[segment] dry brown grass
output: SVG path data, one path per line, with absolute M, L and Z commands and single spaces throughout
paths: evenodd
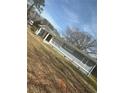
M 96 92 L 94 88 L 93 90 L 93 87 L 87 85 L 86 82 L 78 72 L 71 67 L 70 63 L 66 60 L 53 49 L 51 48 L 53 47 L 48 46 L 42 42 L 42 40 L 38 37 L 31 33 L 33 32 L 29 31 L 28 30 L 27 39 L 27 59 L 28 64 L 27 67 L 27 88 L 28 88 L 27 92 L 30 93 L 94 93 Z

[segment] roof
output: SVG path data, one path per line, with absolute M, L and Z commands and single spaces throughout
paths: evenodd
M 55 32 L 51 29 L 50 30 L 49 26 L 45 25 L 39 25 L 40 27 L 50 33 L 51 35 L 56 36 L 57 36 Z
M 87 58 L 95 63 L 97 63 L 97 59 L 96 59 L 92 57 L 86 53 L 82 51 L 74 46 L 72 44 L 68 43 L 60 38 L 55 38 L 57 39 L 61 41 L 61 42 L 66 44 L 71 48 L 72 48 L 78 52 L 82 54 Z
M 39 25 L 40 27 L 44 29 L 52 35 L 58 40 L 61 41 L 61 42 L 66 44 L 70 47 L 74 49 L 85 56 L 87 58 L 95 63 L 97 63 L 97 59 L 96 59 L 92 57 L 86 53 L 77 48 L 71 44 L 66 42 L 67 41 L 62 40 L 62 38 L 57 36 L 57 35 L 54 31 L 49 28 L 49 26 L 45 25 Z
M 97 60 L 96 59 L 91 57 L 91 56 L 77 48 L 71 44 L 66 42 L 65 43 L 77 51 L 82 54 L 89 59 L 95 63 L 97 63 Z

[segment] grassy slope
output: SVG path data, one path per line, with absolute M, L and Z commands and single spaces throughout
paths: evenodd
M 43 43 L 41 39 L 33 34 L 31 33 L 33 32 L 29 31 L 27 33 L 27 42 L 28 44 L 27 49 L 28 54 L 27 61 L 28 62 L 27 69 L 28 81 L 27 85 L 28 89 L 28 93 L 94 93 L 96 92 L 94 88 L 96 88 L 96 84 L 84 75 L 71 64 L 66 60 L 65 60 L 63 56 L 60 55 L 51 47 Z M 90 81 L 91 85 L 87 83 L 89 83 Z

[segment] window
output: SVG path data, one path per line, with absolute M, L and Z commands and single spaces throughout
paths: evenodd
M 88 59 L 84 57 L 82 61 L 83 64 L 86 64 L 88 60 L 86 60 Z
M 90 61 L 89 60 L 86 64 L 89 66 L 94 66 L 96 64 L 94 62 Z

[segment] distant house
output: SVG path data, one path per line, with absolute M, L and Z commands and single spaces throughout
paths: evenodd
M 74 47 L 75 46 L 69 44 L 58 37 L 57 36 L 55 32 L 51 30 L 48 26 L 44 25 L 40 25 L 40 29 L 39 27 L 35 33 L 37 35 L 41 37 L 45 43 L 49 44 L 56 48 L 60 53 L 64 55 L 64 57 L 68 59 L 68 61 L 69 59 L 71 63 L 75 65 L 78 69 L 84 73 L 89 76 L 96 67 L 97 66 L 97 62 L 96 59 L 94 59 L 88 55 L 84 53 L 83 53 L 78 49 Z

